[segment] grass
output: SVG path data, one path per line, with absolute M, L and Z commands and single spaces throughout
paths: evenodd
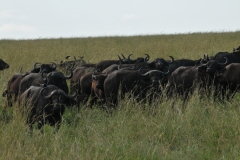
M 94 108 L 95 109 L 83 108 L 79 113 L 74 109 L 68 108 L 63 117 L 63 122 L 58 134 L 53 134 L 53 128 L 48 126 L 43 127 L 45 130 L 43 135 L 35 128 L 32 136 L 29 136 L 24 120 L 16 107 L 4 109 L 5 98 L 0 97 L 0 159 L 240 159 L 240 119 L 239 96 L 234 97 L 233 101 L 222 103 L 213 101 L 211 97 L 202 97 L 196 91 L 183 107 L 183 103 L 180 99 L 172 100 L 165 100 L 160 104 L 154 105 L 150 105 L 138 103 L 131 99 L 127 99 L 121 100 L 117 109 L 112 115 L 108 115 L 100 109 Z M 145 52 L 151 56 L 150 61 L 157 57 L 162 57 L 168 60 L 170 55 L 177 59 L 182 58 L 199 59 L 205 54 L 213 55 L 220 51 L 231 51 L 233 47 L 238 47 L 240 40 L 240 32 L 214 33 L 209 33 L 196 33 L 190 34 L 116 37 L 76 38 L 43 39 L 31 40 L 0 40 L 0 55 L 2 59 L 10 64 L 10 68 L 0 72 L 0 90 L 2 91 L 6 88 L 8 79 L 22 67 L 24 71 L 30 70 L 35 62 L 60 62 L 66 55 L 77 56 L 84 56 L 86 61 L 94 63 L 104 59 L 117 59 L 117 54 L 134 54 L 132 57 L 144 56 Z

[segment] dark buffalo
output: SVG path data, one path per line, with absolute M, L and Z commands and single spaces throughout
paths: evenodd
M 172 62 L 171 64 L 170 62 L 168 69 L 170 74 L 169 74 L 170 76 L 172 72 L 176 69 L 181 66 L 191 66 L 200 65 L 200 61 L 202 60 L 202 61 L 206 62 L 210 60 L 209 59 L 207 56 L 205 60 L 205 55 L 203 60 L 202 59 L 196 60 L 184 59 L 174 60 L 172 56 L 170 56 L 172 59 L 171 63 Z
M 133 64 L 124 64 L 120 65 L 119 69 L 122 68 L 126 67 L 131 68 L 135 70 L 137 70 L 141 68 L 153 70 L 157 69 L 155 70 L 163 71 L 168 70 L 165 68 L 168 68 L 171 63 L 173 63 L 174 60 L 173 57 L 169 56 L 173 59 L 172 60 L 168 62 L 169 61 L 167 61 L 162 58 L 157 58 L 151 62 L 137 62 Z
M 9 68 L 9 64 L 8 64 L 1 59 L 0 60 L 0 70 L 3 70 Z
M 92 76 L 92 72 L 89 72 L 85 74 L 79 79 L 79 89 L 78 87 L 80 98 L 80 102 L 86 103 L 91 93 Z
M 33 69 L 27 72 L 27 74 L 32 73 L 42 73 L 44 71 L 45 73 L 49 73 L 56 70 L 57 65 L 53 62 L 52 62 L 49 64 L 42 64 L 37 62 L 37 63 L 34 64 Z
M 220 71 L 220 73 L 216 79 L 217 79 L 217 81 L 221 87 L 221 92 L 223 97 L 221 98 L 225 98 L 225 95 L 229 101 L 230 101 L 235 94 L 235 93 L 240 91 L 239 88 L 240 90 L 240 63 L 232 63 L 228 65 L 225 68 Z
M 74 69 L 72 78 L 70 80 L 70 91 L 72 94 L 72 91 L 76 90 L 74 89 L 78 89 L 80 88 L 79 83 L 80 80 L 83 75 L 87 73 L 91 73 L 95 71 L 96 71 L 94 67 L 78 67 Z M 80 90 L 79 91 L 80 93 Z
M 218 52 L 212 59 L 217 61 L 221 63 L 224 63 L 225 61 L 224 57 L 226 57 L 228 60 L 227 65 L 233 63 L 240 63 L 240 45 L 237 49 L 233 49 L 233 52 L 229 53 L 230 52 Z
M 13 102 L 16 102 L 18 95 L 19 90 L 19 86 L 21 81 L 26 75 L 27 74 L 22 74 L 20 70 L 20 73 L 17 73 L 12 76 L 8 81 L 7 88 L 3 93 L 2 96 L 7 98 L 7 102 L 6 102 L 4 107 L 11 106 L 12 106 Z
M 118 91 L 121 90 L 121 94 L 122 98 L 125 94 L 125 93 L 132 92 L 134 96 L 136 96 L 138 100 L 139 101 L 145 98 L 146 98 L 146 93 L 150 86 L 156 84 L 154 85 L 159 85 L 159 81 L 165 76 L 167 76 L 168 72 L 166 73 L 162 72 L 158 70 L 145 70 L 146 73 L 142 74 L 139 70 L 117 70 L 108 75 L 104 82 L 104 86 L 105 98 L 108 104 L 109 103 L 115 105 L 117 104 Z
M 43 73 L 45 72 L 39 73 L 32 73 L 24 77 L 21 81 L 19 87 L 19 94 L 23 93 L 26 90 L 31 86 L 39 86 L 42 84 L 46 83 L 46 85 L 54 85 L 61 89 L 68 94 L 68 86 L 66 80 L 72 78 L 73 74 L 72 70 L 69 71 L 71 71 L 70 75 L 65 76 L 63 73 L 56 71 L 48 73 Z
M 57 132 L 60 126 L 62 118 L 63 113 L 64 115 L 65 106 L 71 106 L 76 104 L 75 98 L 77 94 L 70 96 L 68 95 L 62 90 L 53 85 L 48 85 L 48 86 L 44 88 L 36 86 L 32 86 L 23 93 L 21 95 L 18 100 L 18 102 L 19 106 L 24 114 L 27 114 L 27 125 L 29 125 L 31 133 L 32 131 L 32 126 L 36 121 L 38 124 L 38 129 L 42 129 L 42 128 L 44 124 L 48 124 L 52 126 L 55 126 L 55 133 Z
M 92 74 L 92 78 L 91 95 L 91 99 L 90 104 L 91 106 L 98 101 L 100 105 L 104 103 L 105 99 L 104 88 L 104 82 L 107 77 L 108 74 L 106 73 L 94 73 Z
M 146 54 L 147 56 L 146 58 L 142 58 L 140 57 L 134 60 L 131 60 L 130 57 L 132 54 L 131 54 L 127 57 L 129 58 L 126 58 L 122 55 L 124 59 L 121 59 L 119 55 L 118 58 L 119 56 L 119 60 L 105 60 L 101 61 L 96 64 L 96 69 L 98 72 L 102 72 L 105 69 L 113 64 L 132 64 L 137 62 L 141 62 L 148 61 L 150 56 Z
M 175 70 L 171 75 L 168 82 L 167 89 L 167 94 L 171 97 L 173 93 L 177 93 L 178 95 L 183 96 L 185 102 L 190 92 L 191 94 L 197 86 L 201 87 L 199 88 L 208 90 L 208 88 L 212 85 L 214 85 L 213 81 L 217 73 L 223 69 L 226 65 L 227 61 L 225 57 L 225 63 L 220 63 L 214 60 L 210 60 L 206 63 L 205 64 L 203 63 L 199 66 L 192 66 L 180 67 Z

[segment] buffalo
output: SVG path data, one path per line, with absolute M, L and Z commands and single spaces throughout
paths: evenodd
M 136 70 L 124 70 L 120 69 L 122 70 L 117 70 L 108 75 L 104 82 L 104 89 L 106 102 L 109 103 L 106 105 L 111 105 L 111 104 L 115 106 L 117 104 L 117 100 L 119 89 L 121 92 L 121 97 L 122 97 L 127 93 L 132 92 L 135 97 L 137 97 L 137 100 L 140 101 L 146 97 L 147 90 L 149 89 L 151 85 L 157 85 L 157 87 L 160 83 L 159 82 L 165 76 L 167 76 L 168 72 L 165 73 L 161 71 L 157 70 L 145 70 L 146 74 L 139 71 L 142 69 Z
M 23 93 L 21 95 L 18 100 L 18 104 L 22 111 L 25 116 L 26 113 L 27 117 L 27 124 L 30 128 L 31 134 L 33 130 L 32 124 L 33 125 L 36 121 L 38 124 L 38 130 L 39 128 L 43 132 L 42 128 L 44 124 L 48 124 L 51 126 L 55 126 L 55 133 L 57 132 L 60 127 L 62 116 L 64 113 L 65 109 L 65 105 L 67 106 L 71 106 L 76 104 L 76 101 L 74 99 L 77 95 L 77 93 L 71 96 L 68 95 L 62 90 L 53 85 L 48 85 L 47 87 L 33 86 L 32 86 Z
M 216 74 L 223 69 L 226 65 L 228 60 L 225 57 L 225 63 L 220 63 L 214 60 L 210 60 L 206 63 L 202 63 L 202 61 L 201 60 L 201 65 L 197 66 L 190 66 L 180 67 L 175 70 L 171 75 L 169 78 L 167 86 L 167 92 L 168 96 L 172 97 L 173 94 L 176 93 L 184 98 L 184 102 L 186 100 L 189 94 L 193 92 L 196 87 L 196 85 L 199 85 L 200 89 L 206 90 L 209 92 L 208 88 L 216 83 L 214 83 L 214 82 Z
M 150 57 L 147 53 L 146 56 L 147 57 L 143 58 L 140 57 L 134 60 L 130 59 L 130 56 L 133 54 L 131 54 L 127 57 L 129 58 L 127 58 L 122 55 L 124 59 L 121 59 L 120 56 L 118 56 L 119 60 L 105 60 L 101 61 L 96 64 L 96 69 L 98 72 L 102 72 L 105 69 L 113 64 L 133 64 L 139 62 L 144 62 L 149 60 Z
M 38 62 L 36 62 L 33 67 L 33 69 L 27 72 L 27 74 L 32 73 L 42 73 L 44 71 L 45 73 L 49 73 L 56 70 L 57 65 L 53 62 L 52 62 L 49 64 L 42 64 Z
M 104 103 L 105 101 L 104 86 L 104 82 L 108 75 L 107 73 L 95 73 L 95 71 L 92 75 L 92 79 L 91 92 L 91 99 L 90 104 L 91 106 L 98 101 L 99 103 L 100 101 L 100 105 Z
M 16 102 L 18 95 L 19 89 L 19 85 L 21 81 L 26 75 L 27 74 L 22 74 L 20 69 L 20 72 L 13 75 L 8 81 L 7 85 L 7 89 L 3 92 L 2 96 L 7 98 L 7 102 L 6 102 L 4 107 L 11 106 L 12 106 L 13 102 Z
M 19 87 L 19 94 L 23 93 L 26 90 L 31 86 L 40 86 L 40 85 L 45 83 L 48 85 L 52 84 L 58 87 L 68 94 L 68 86 L 66 80 L 72 78 L 73 74 L 72 70 L 69 71 L 71 71 L 70 75 L 65 76 L 64 74 L 58 71 L 51 72 L 49 73 L 45 73 L 44 71 L 41 73 L 32 73 L 24 77 L 21 81 Z
M 72 91 L 76 90 L 74 89 L 78 89 L 80 88 L 79 83 L 80 80 L 83 75 L 87 73 L 91 73 L 95 71 L 96 71 L 94 67 L 78 67 L 73 70 L 73 75 L 71 79 L 70 80 L 70 91 L 72 94 Z M 79 91 L 80 93 L 80 90 Z
M 3 70 L 9 68 L 9 64 L 8 64 L 1 59 L 0 60 L 0 70 Z
M 231 53 L 227 52 L 218 52 L 215 56 L 214 55 L 212 59 L 217 61 L 221 63 L 224 63 L 225 62 L 225 58 L 224 58 L 225 56 L 228 60 L 227 65 L 233 63 L 240 63 L 240 45 L 236 50 L 235 47 Z
M 226 95 L 227 99 L 227 100 L 231 100 L 235 93 L 240 91 L 239 88 L 240 90 L 240 63 L 231 63 L 221 70 L 217 78 L 216 79 L 219 84 L 221 88 L 221 92 L 223 97 L 221 98 L 225 98 Z

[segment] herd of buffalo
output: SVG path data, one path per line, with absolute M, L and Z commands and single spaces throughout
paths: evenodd
M 212 94 L 215 101 L 231 100 L 237 91 L 239 91 L 240 79 L 240 46 L 231 52 L 219 52 L 212 56 L 205 55 L 201 58 L 195 60 L 185 59 L 181 59 L 175 60 L 171 55 L 169 61 L 159 57 L 151 61 L 149 55 L 145 53 L 144 57 L 139 57 L 135 59 L 131 59 L 132 53 L 126 57 L 122 54 L 118 56 L 118 60 L 103 60 L 95 64 L 86 63 L 81 56 L 71 61 L 68 55 L 66 59 L 57 64 L 53 62 L 49 63 L 35 63 L 31 69 L 25 73 L 16 73 L 9 78 L 6 90 L 1 95 L 6 98 L 5 108 L 16 104 L 22 111 L 27 113 L 27 123 L 32 131 L 32 125 L 37 121 L 39 130 L 46 123 L 55 127 L 56 131 L 59 129 L 62 116 L 66 106 L 76 106 L 78 109 L 82 104 L 91 107 L 96 106 L 105 109 L 112 108 L 116 108 L 118 104 L 118 99 L 131 96 L 139 103 L 151 103 L 156 100 L 161 100 L 163 95 L 168 98 L 182 98 L 184 102 L 197 89 L 199 93 Z M 10 68 L 8 64 L 0 58 L 0 70 Z

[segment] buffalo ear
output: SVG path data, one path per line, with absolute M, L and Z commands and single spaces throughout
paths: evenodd
M 202 65 L 198 67 L 198 72 L 205 73 L 206 73 L 206 71 L 207 67 L 204 65 Z

